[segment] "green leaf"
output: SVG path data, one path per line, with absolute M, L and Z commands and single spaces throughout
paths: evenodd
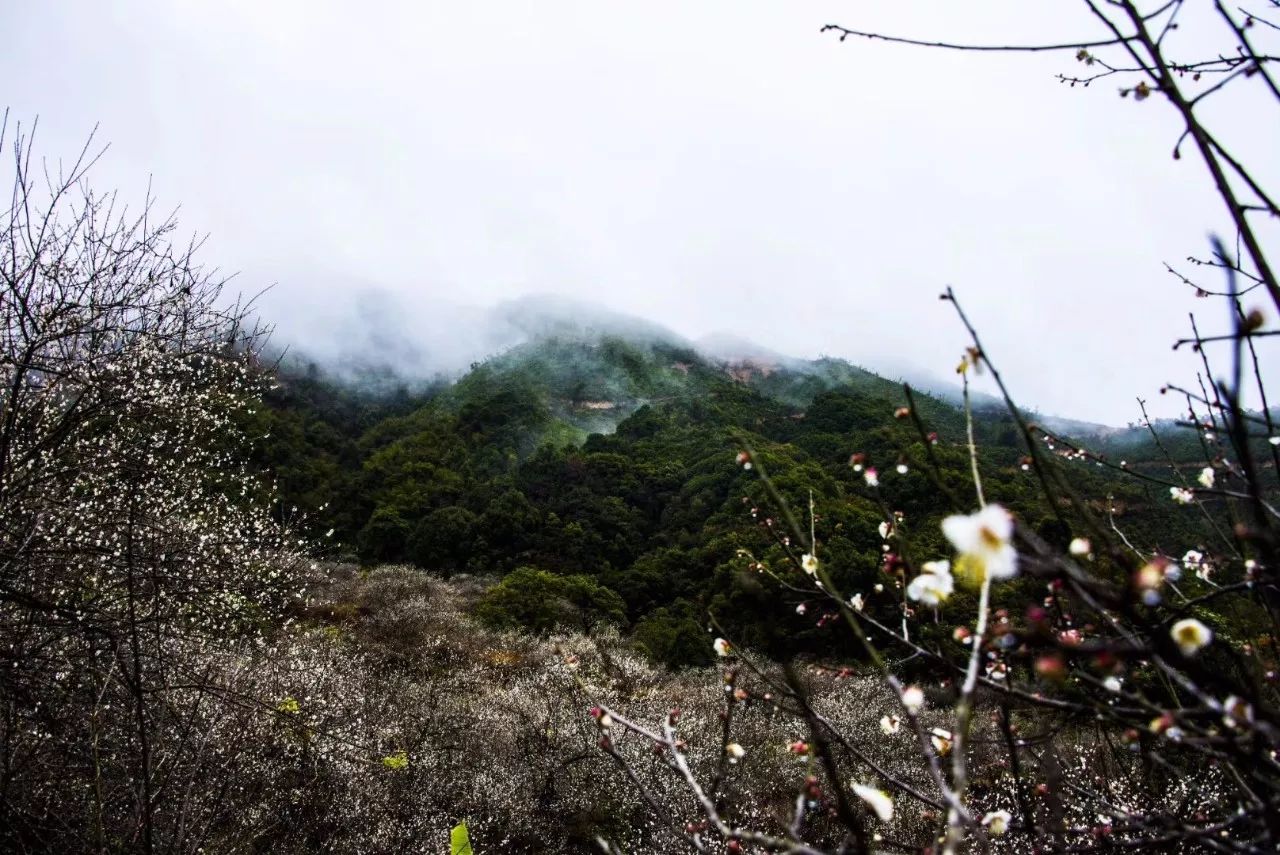
M 461 822 L 451 830 L 451 855 L 473 855 L 473 850 L 470 843 L 468 830 L 465 822 Z
M 382 758 L 382 764 L 387 768 L 396 771 L 402 771 L 408 767 L 409 763 L 407 754 L 403 751 L 399 751 L 392 755 Z

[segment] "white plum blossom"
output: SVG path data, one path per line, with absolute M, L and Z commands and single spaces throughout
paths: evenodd
M 742 759 L 746 753 L 745 749 L 737 742 L 732 742 L 724 747 L 730 763 L 735 763 Z
M 904 688 L 901 694 L 901 701 L 905 708 L 913 715 L 917 713 L 924 706 L 924 696 L 922 690 L 914 685 Z
M 730 655 L 732 649 L 730 644 L 726 639 L 717 637 L 713 643 L 713 647 L 717 655 L 721 657 L 726 657 Z
M 854 784 L 853 789 L 855 793 L 876 815 L 882 822 L 887 822 L 893 817 L 893 803 L 888 794 L 881 790 L 873 787 L 861 784 Z
M 929 606 L 938 606 L 954 592 L 954 579 L 950 570 L 950 562 L 944 561 L 925 562 L 922 566 L 922 572 L 908 584 L 906 592 L 908 597 Z
M 1011 578 L 1017 574 L 1017 553 L 1011 542 L 1014 525 L 1012 515 L 1000 505 L 991 504 L 970 515 L 953 515 L 943 519 L 942 528 L 944 534 L 959 553 L 955 571 L 960 578 L 974 585 L 979 584 L 988 577 L 994 580 Z
M 997 810 L 986 814 L 982 820 L 983 825 L 987 827 L 989 834 L 994 837 L 998 837 L 1002 836 L 1007 832 L 1009 824 L 1012 819 L 1011 813 L 1006 810 Z
M 1205 467 L 1200 472 L 1197 479 L 1200 484 L 1206 488 L 1213 488 L 1215 481 L 1215 472 L 1213 468 L 1209 467 Z
M 1213 631 L 1200 621 L 1194 618 L 1186 618 L 1174 623 L 1170 630 L 1171 637 L 1178 646 L 1184 656 L 1192 656 L 1211 643 L 1214 637 Z
M 1222 704 L 1223 720 L 1226 725 L 1233 728 L 1241 728 L 1254 724 L 1255 718 L 1253 707 L 1247 701 L 1237 696 L 1233 695 L 1226 698 Z
M 901 721 L 899 717 L 895 715 L 890 714 L 883 716 L 880 720 L 880 727 L 882 732 L 886 735 L 893 735 L 897 733 L 901 725 Z
M 860 592 L 851 596 L 849 603 L 856 611 L 861 612 L 863 611 L 865 604 L 865 598 Z
M 1187 489 L 1179 487 L 1169 487 L 1171 497 L 1177 504 L 1191 504 L 1195 498 L 1193 493 Z
M 1195 576 L 1205 582 L 1209 582 L 1214 569 L 1213 565 L 1206 560 L 1204 555 L 1200 551 L 1194 550 L 1189 550 L 1183 557 L 1182 561 L 1185 566 L 1195 571 Z
M 1092 553 L 1092 548 L 1091 543 L 1087 538 L 1077 537 L 1070 542 L 1069 547 L 1070 554 L 1075 557 L 1086 557 Z
M 811 576 L 816 574 L 819 564 L 817 557 L 810 553 L 805 553 L 801 559 L 801 566 L 804 571 Z

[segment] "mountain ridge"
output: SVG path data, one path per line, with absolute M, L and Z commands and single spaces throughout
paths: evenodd
M 820 391 L 843 386 L 875 387 L 878 393 L 908 382 L 917 390 L 958 405 L 960 388 L 923 372 L 895 378 L 832 355 L 809 359 L 788 355 L 730 332 L 714 333 L 692 340 L 660 324 L 579 300 L 544 295 L 529 296 L 499 304 L 485 313 L 487 334 L 474 336 L 488 351 L 463 364 L 430 366 L 418 361 L 425 351 L 407 339 L 409 322 L 382 302 L 361 314 L 356 326 L 393 317 L 385 328 L 365 329 L 344 338 L 348 351 L 293 343 L 282 357 L 286 373 L 315 373 L 374 398 L 432 396 L 463 383 L 476 371 L 519 371 L 521 359 L 535 372 L 563 381 L 575 377 L 582 390 L 561 390 L 559 397 L 577 404 L 578 409 L 594 410 L 597 418 L 577 417 L 584 429 L 605 429 L 652 397 L 673 394 L 681 384 L 671 373 L 709 367 L 799 408 Z M 628 370 L 616 361 L 593 365 L 593 348 L 632 354 L 651 376 L 636 385 L 618 374 Z M 574 368 L 548 366 L 557 351 L 562 360 L 576 347 L 582 363 Z M 1003 408 L 1000 400 L 975 392 L 975 409 Z M 602 376 L 592 383 L 593 369 Z M 656 389 L 646 387 L 659 379 Z

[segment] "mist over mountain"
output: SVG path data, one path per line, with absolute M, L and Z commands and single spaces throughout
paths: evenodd
M 414 301 L 389 290 L 368 288 L 345 293 L 340 299 L 299 312 L 279 312 L 271 346 L 278 353 L 286 353 L 293 364 L 313 363 L 335 378 L 377 390 L 390 382 L 418 389 L 431 384 L 456 379 L 475 365 L 530 341 L 543 339 L 592 340 L 605 336 L 688 345 L 678 334 L 656 323 L 610 310 L 602 306 L 555 295 L 531 295 L 485 308 L 437 299 Z
M 802 360 L 784 354 L 764 346 L 759 343 L 729 332 L 719 332 L 706 335 L 697 340 L 696 345 L 699 352 L 710 359 L 725 362 L 741 362 L 745 361 L 777 364 L 792 367 L 801 364 Z
M 890 353 L 864 367 L 836 355 L 809 360 L 784 353 L 728 330 L 691 339 L 655 321 L 619 312 L 597 303 L 554 294 L 532 294 L 485 308 L 437 300 L 412 301 L 397 293 L 370 287 L 303 314 L 281 313 L 273 345 L 295 369 L 308 364 L 337 380 L 378 396 L 406 390 L 415 393 L 453 383 L 480 364 L 512 353 L 517 362 L 525 344 L 554 341 L 561 350 L 559 359 L 571 358 L 565 347 L 617 340 L 644 349 L 665 348 L 667 363 L 686 361 L 691 354 L 743 380 L 765 381 L 776 370 L 808 376 L 825 388 L 848 384 L 854 376 L 903 383 L 952 403 L 961 403 L 960 384 Z M 1035 415 L 1058 430 L 1082 435 L 1108 432 L 1120 429 L 1070 418 L 1071 414 Z M 622 395 L 614 415 L 626 415 L 648 399 L 634 390 Z M 1004 407 L 991 393 L 973 390 L 974 407 L 980 410 Z M 600 367 L 588 359 L 571 373 L 588 374 Z M 590 423 L 607 430 L 615 419 L 596 419 Z M 798 397 L 780 394 L 799 406 L 813 389 Z

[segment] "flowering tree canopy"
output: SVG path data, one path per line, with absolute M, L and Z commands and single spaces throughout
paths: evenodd
M 99 837 L 150 850 L 156 841 L 160 786 L 174 786 L 175 759 L 152 751 L 158 732 L 183 726 L 184 709 L 167 692 L 207 683 L 205 675 L 190 668 L 188 644 L 216 645 L 260 630 L 290 597 L 299 549 L 273 514 L 271 494 L 244 466 L 236 415 L 255 401 L 263 386 L 253 357 L 262 332 L 247 325 L 247 307 L 228 300 L 220 281 L 197 265 L 193 247 L 174 247 L 172 220 L 156 221 L 150 207 L 131 213 L 82 184 L 90 158 L 55 176 L 33 170 L 31 140 L 19 131 L 13 141 L 13 194 L 0 219 L 0 581 L 0 693 L 6 704 L 0 754 L 4 833 L 11 845 L 26 845 L 87 824 Z M 106 709 L 130 710 L 130 716 L 104 715 Z

